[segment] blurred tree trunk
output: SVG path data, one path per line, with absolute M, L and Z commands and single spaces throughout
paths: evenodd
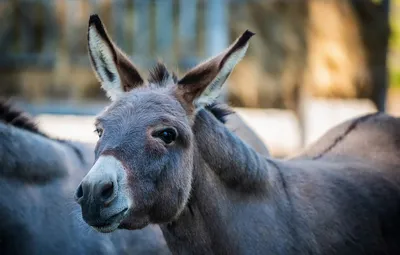
M 384 0 L 379 2 L 370 0 L 316 0 L 290 1 L 276 0 L 274 1 L 252 1 L 246 4 L 232 4 L 231 13 L 232 23 L 231 31 L 232 37 L 236 37 L 247 28 L 253 30 L 257 34 L 252 41 L 249 49 L 248 56 L 232 75 L 229 98 L 234 105 L 250 107 L 268 107 L 289 108 L 298 112 L 301 91 L 306 90 L 306 94 L 317 97 L 354 98 L 369 98 L 377 105 L 378 110 L 384 110 L 387 85 L 387 78 L 386 57 L 388 48 L 389 30 L 387 6 L 389 0 Z
M 285 106 L 289 106 L 292 100 L 288 100 L 288 104 L 284 104 L 284 95 L 290 94 L 296 87 L 302 85 L 302 76 L 305 71 L 305 61 L 307 57 L 307 27 L 308 9 L 306 1 L 250 1 L 231 5 L 230 15 L 231 19 L 231 34 L 234 39 L 246 29 L 253 31 L 257 35 L 251 39 L 251 46 L 248 50 L 247 56 L 235 69 L 230 80 L 229 99 L 233 105 L 249 107 L 270 107 L 281 108 Z
M 371 88 L 366 97 L 371 99 L 376 105 L 379 111 L 385 111 L 386 107 L 387 90 L 389 86 L 388 77 L 387 57 L 389 44 L 390 28 L 389 20 L 390 0 L 381 0 L 379 5 L 369 1 L 364 4 L 359 4 L 357 0 L 352 0 L 352 6 L 357 15 L 360 25 L 360 32 L 363 44 L 366 50 L 367 68 L 370 76 Z

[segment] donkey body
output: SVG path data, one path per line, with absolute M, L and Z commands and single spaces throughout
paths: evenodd
M 192 69 L 179 80 L 161 65 L 151 72 L 151 77 L 146 81 L 119 48 L 112 42 L 97 15 L 90 17 L 88 37 L 92 65 L 103 87 L 113 102 L 95 121 L 99 139 L 95 151 L 96 162 L 76 190 L 75 199 L 81 205 L 83 219 L 99 232 L 111 232 L 117 229 L 139 229 L 151 224 L 159 224 L 173 254 L 400 254 L 400 181 L 399 176 L 400 158 L 399 151 L 400 120 L 383 114 L 358 118 L 336 128 L 312 148 L 294 158 L 279 160 L 260 155 L 224 126 L 215 116 L 205 109 L 208 104 L 215 102 L 221 87 L 245 52 L 253 33 L 247 31 L 224 52 Z

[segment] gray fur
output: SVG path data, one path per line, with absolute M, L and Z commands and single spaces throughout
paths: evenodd
M 51 140 L 38 134 L 32 133 L 23 129 L 15 128 L 7 124 L 0 122 L 0 162 L 2 162 L 1 171 L 1 176 L 14 177 L 18 179 L 23 179 L 34 182 L 46 182 L 50 181 L 54 178 L 60 178 L 64 177 L 72 165 L 82 165 L 79 159 L 75 157 L 68 160 L 66 156 L 73 153 L 72 148 L 60 143 L 60 142 Z M 45 151 L 49 153 L 35 153 L 38 151 Z
M 270 153 L 268 149 L 264 143 L 259 137 L 244 121 L 238 114 L 234 113 L 231 113 L 227 118 L 226 123 L 226 127 L 234 133 L 239 137 L 257 152 L 261 154 L 266 156 L 270 155 Z

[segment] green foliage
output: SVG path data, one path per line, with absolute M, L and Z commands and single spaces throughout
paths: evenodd
M 395 70 L 391 69 L 389 75 L 390 85 L 391 87 L 400 88 L 400 70 Z
M 390 87 L 400 87 L 400 67 L 398 63 L 400 63 L 397 58 L 399 58 L 400 48 L 400 0 L 391 0 L 390 16 L 391 34 L 389 43 L 390 47 L 389 56 L 388 55 L 389 61 L 389 67 Z
M 392 0 L 391 4 L 390 17 L 391 33 L 390 44 L 391 48 L 396 49 L 400 49 L 400 4 L 400 0 Z

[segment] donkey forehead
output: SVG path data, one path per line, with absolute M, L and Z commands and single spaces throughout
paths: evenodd
M 185 110 L 176 98 L 167 89 L 152 89 L 149 88 L 145 89 L 135 89 L 126 93 L 113 103 L 97 118 L 104 121 L 113 120 L 117 117 L 123 118 L 125 120 L 129 119 L 130 116 L 134 122 L 135 117 L 145 118 L 149 120 L 156 118 L 186 118 Z

